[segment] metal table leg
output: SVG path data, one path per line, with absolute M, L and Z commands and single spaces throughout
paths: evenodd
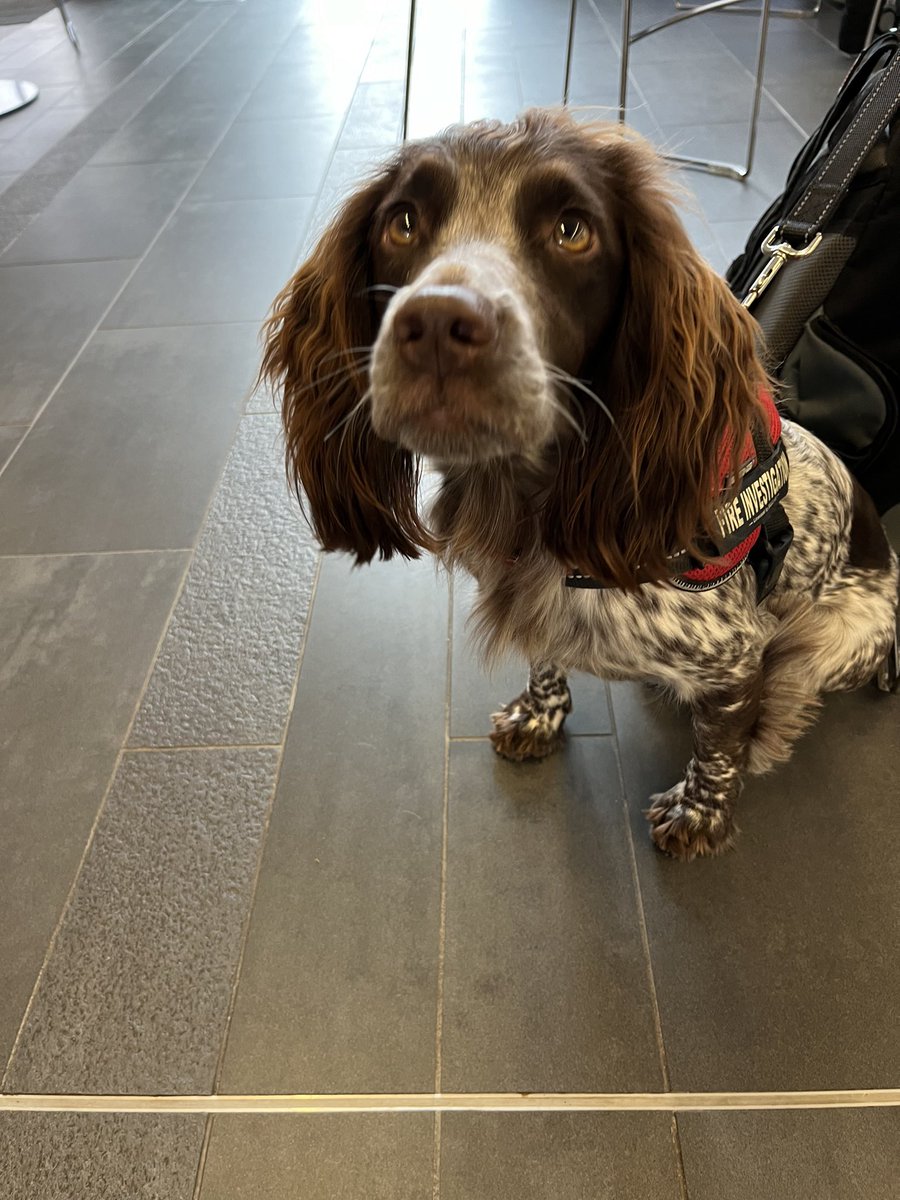
M 750 119 L 746 157 L 742 166 L 698 157 L 665 155 L 671 161 L 713 174 L 739 179 L 747 178 L 753 165 L 764 74 L 767 33 L 771 9 L 771 0 L 762 0 L 759 29 L 754 92 Z M 621 124 L 626 121 L 628 80 L 631 46 L 649 35 L 699 15 L 733 6 L 741 0 L 716 0 L 678 12 L 666 19 L 633 33 L 631 29 L 633 0 L 622 0 L 622 42 L 620 63 L 618 117 Z M 569 45 L 566 64 L 566 87 L 564 104 L 567 100 L 571 63 L 575 0 L 572 0 Z

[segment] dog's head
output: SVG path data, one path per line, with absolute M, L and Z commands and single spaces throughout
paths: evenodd
M 381 172 L 352 196 L 323 233 L 316 250 L 278 298 L 268 325 L 263 374 L 282 388 L 289 471 L 298 492 L 305 491 L 316 532 L 326 549 L 349 549 L 361 561 L 398 552 L 411 557 L 433 543 L 415 508 L 420 454 L 456 465 L 516 458 L 549 472 L 539 498 L 542 539 L 561 560 L 628 585 L 664 570 L 664 557 L 711 527 L 723 441 L 741 448 L 765 379 L 755 354 L 753 324 L 692 247 L 675 212 L 658 158 L 645 142 L 613 125 L 580 126 L 565 114 L 536 111 L 509 125 L 485 123 L 454 129 L 437 139 L 403 146 Z

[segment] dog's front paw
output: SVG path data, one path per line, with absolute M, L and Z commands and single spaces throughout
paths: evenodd
M 652 796 L 650 808 L 644 813 L 651 826 L 651 835 L 657 848 L 672 857 L 687 861 L 697 858 L 721 854 L 732 848 L 737 830 L 730 813 L 727 809 L 703 804 L 688 796 L 685 782 L 681 781 L 666 792 Z
M 571 700 L 567 688 L 557 704 L 537 704 L 527 691 L 495 713 L 491 717 L 494 729 L 490 736 L 494 750 L 502 757 L 515 761 L 531 760 L 545 758 L 561 747 L 565 740 L 563 726 L 566 716 L 571 710 Z

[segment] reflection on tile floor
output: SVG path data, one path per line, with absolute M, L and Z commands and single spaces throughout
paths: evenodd
M 517 663 L 485 677 L 465 643 L 470 588 L 417 563 L 360 570 L 320 557 L 283 484 L 272 399 L 252 391 L 263 312 L 338 200 L 398 138 L 407 8 L 362 0 L 70 0 L 83 48 L 75 54 L 54 11 L 26 26 L 0 26 L 0 76 L 34 79 L 40 101 L 0 121 L 0 813 L 0 1060 L 4 1092 L 92 1093 L 781 1090 L 887 1087 L 900 1083 L 900 1044 L 893 1015 L 900 986 L 896 705 L 871 693 L 834 699 L 786 769 L 747 788 L 740 848 L 728 858 L 684 868 L 651 852 L 640 811 L 648 794 L 678 777 L 686 755 L 686 722 L 637 688 L 578 678 L 566 754 L 536 767 L 497 762 L 484 738 L 488 712 L 522 686 Z M 898 1194 L 900 1110 L 839 1112 L 270 1116 L 0 1114 L 0 1177 L 9 1200 L 103 1200 L 126 1195 L 178 1200 L 303 1196 L 315 1200 L 573 1200 L 584 1196 L 673 1200 L 885 1200 Z M 412 133 L 560 99 L 568 0 L 502 0 L 458 6 L 420 0 Z M 748 183 L 684 174 L 697 203 L 685 220 L 700 250 L 721 270 L 740 246 L 848 68 L 834 44 L 839 13 L 828 5 L 814 21 L 773 20 L 757 163 Z M 756 22 L 745 15 L 708 15 L 634 48 L 630 121 L 670 150 L 737 159 L 742 154 Z M 605 114 L 616 99 L 620 0 L 581 0 L 572 99 L 587 116 Z M 671 13 L 671 0 L 639 0 L 639 23 Z

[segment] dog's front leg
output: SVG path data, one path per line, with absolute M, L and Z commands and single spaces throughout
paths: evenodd
M 698 698 L 692 702 L 693 755 L 687 766 L 684 779 L 664 793 L 651 797 L 651 806 L 646 813 L 653 839 L 658 848 L 671 856 L 686 860 L 723 853 L 732 847 L 736 831 L 733 813 L 742 785 L 741 775 L 746 762 L 750 736 L 758 715 L 762 678 L 760 672 L 742 683 Z
M 564 720 L 573 707 L 565 673 L 551 663 L 531 664 L 526 688 L 516 699 L 505 705 L 491 717 L 494 727 L 491 738 L 494 749 L 500 756 L 516 761 L 544 758 L 560 747 L 565 739 L 563 730 Z

